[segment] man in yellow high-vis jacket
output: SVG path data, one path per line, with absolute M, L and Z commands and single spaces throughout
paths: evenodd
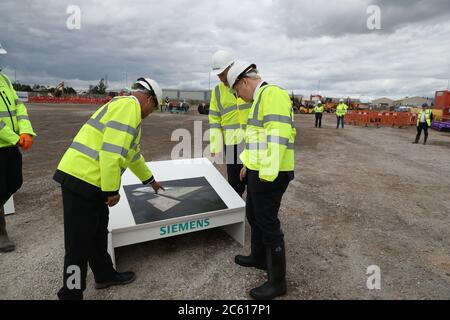
M 416 144 L 419 142 L 422 130 L 424 131 L 424 140 L 423 144 L 425 145 L 427 143 L 428 135 L 428 129 L 431 125 L 431 121 L 433 121 L 433 117 L 432 110 L 428 109 L 428 105 L 429 104 L 426 103 L 422 104 L 422 110 L 419 112 L 417 120 L 417 132 L 416 137 L 414 143 Z
M 114 285 L 121 285 L 134 281 L 136 275 L 132 272 L 120 273 L 114 270 L 110 256 L 107 251 L 107 242 L 109 214 L 109 207 L 116 205 L 120 199 L 119 191 L 122 173 L 128 168 L 145 184 L 150 184 L 156 193 L 162 187 L 155 180 L 140 151 L 141 127 L 141 120 L 145 118 L 157 107 L 162 97 L 162 90 L 154 80 L 147 78 L 139 78 L 133 86 L 131 96 L 116 97 L 99 109 L 80 130 L 59 163 L 54 179 L 61 184 L 62 190 L 64 214 L 65 249 L 63 287 L 58 293 L 59 299 L 82 299 L 86 283 L 87 262 L 93 272 L 97 289 L 101 289 Z M 69 283 L 74 270 L 79 270 L 81 277 L 79 287 Z
M 227 166 L 227 170 L 228 182 L 241 197 L 245 190 L 245 182 L 240 181 L 239 173 L 242 168 L 242 163 L 238 156 L 243 149 L 243 138 L 249 110 L 251 105 L 235 95 L 235 93 L 228 87 L 227 76 L 228 71 L 236 59 L 231 53 L 223 50 L 219 50 L 212 56 L 212 71 L 216 73 L 221 82 L 212 90 L 211 95 L 209 114 L 210 136 L 210 151 L 213 156 L 220 153 L 225 150 L 225 158 Z
M 247 178 L 247 190 L 246 215 L 251 227 L 251 252 L 249 256 L 237 255 L 234 261 L 241 266 L 267 269 L 268 275 L 268 280 L 265 284 L 250 291 L 250 295 L 256 299 L 270 299 L 286 293 L 286 263 L 284 237 L 278 215 L 282 197 L 286 190 L 290 181 L 294 178 L 294 143 L 296 132 L 292 107 L 288 92 L 276 86 L 268 84 L 261 79 L 255 65 L 237 61 L 230 69 L 228 73 L 228 84 L 247 102 L 252 102 L 248 117 L 245 135 L 245 148 L 240 157 L 244 166 L 241 172 L 241 179 Z
M 11 82 L 7 76 L 0 72 L 0 252 L 9 252 L 15 250 L 15 244 L 9 239 L 7 231 L 4 210 L 4 205 L 8 200 L 22 185 L 22 156 L 19 147 L 25 151 L 32 147 L 33 139 L 36 135 L 33 130 L 25 105 L 18 97 Z M 7 54 L 6 50 L 0 45 L 0 55 Z
M 316 104 L 314 108 L 315 118 L 315 128 L 321 128 L 323 112 L 324 112 L 324 108 L 321 101 L 319 99 Z
M 345 104 L 343 99 L 340 99 L 339 103 L 336 108 L 337 125 L 336 128 L 337 129 L 339 128 L 339 124 L 341 123 L 341 127 L 344 128 L 344 119 L 348 109 L 348 106 Z

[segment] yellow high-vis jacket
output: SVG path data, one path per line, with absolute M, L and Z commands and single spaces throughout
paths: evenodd
M 249 112 L 248 121 L 245 133 L 245 148 L 239 157 L 246 168 L 259 172 L 259 178 L 270 182 L 276 179 L 280 171 L 294 171 L 294 144 L 296 133 L 294 126 L 294 114 L 288 92 L 274 85 L 266 85 L 259 88 L 251 108 Z
M 209 114 L 210 136 L 210 149 L 211 153 L 218 153 L 223 151 L 223 145 L 237 145 L 243 141 L 245 127 L 247 122 L 248 113 L 252 104 L 246 103 L 243 99 L 237 98 L 231 89 L 221 82 L 215 88 L 211 94 Z
M 115 98 L 95 112 L 93 116 L 83 125 L 59 163 L 58 170 L 66 173 L 99 188 L 104 192 L 115 192 L 119 190 L 121 182 L 121 175 L 128 168 L 143 182 L 153 182 L 153 176 L 146 164 L 140 150 L 141 126 L 141 110 L 138 100 L 132 96 Z
M 431 117 L 432 111 L 433 110 L 427 109 L 425 111 L 425 120 L 428 126 L 430 127 L 431 125 Z M 417 122 L 417 126 L 419 126 L 422 115 L 424 112 L 422 109 L 418 114 Z
M 347 112 L 348 106 L 344 103 L 339 103 L 336 108 L 336 116 L 344 116 Z
M 0 72 L 0 148 L 5 147 L 15 146 L 19 140 L 21 134 L 27 134 L 34 137 L 36 135 L 33 130 L 26 108 L 22 101 L 18 98 L 17 94 L 12 85 L 8 77 Z
M 314 107 L 314 112 L 317 113 L 322 113 L 324 112 L 324 108 L 323 105 L 318 105 Z

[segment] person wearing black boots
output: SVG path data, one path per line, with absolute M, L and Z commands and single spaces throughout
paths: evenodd
M 423 144 L 425 145 L 427 143 L 428 135 L 428 129 L 431 125 L 431 121 L 433 121 L 433 115 L 431 109 L 428 109 L 428 105 L 429 104 L 425 103 L 422 106 L 422 110 L 419 112 L 417 120 L 417 134 L 414 142 L 412 143 L 416 144 L 419 143 L 420 138 L 422 130 L 424 131 L 424 140 Z
M 245 135 L 245 148 L 240 157 L 244 166 L 240 173 L 240 181 L 247 181 L 246 217 L 251 227 L 251 252 L 249 256 L 237 255 L 234 260 L 238 265 L 266 270 L 268 275 L 268 281 L 250 291 L 250 296 L 256 299 L 272 299 L 286 293 L 286 259 L 284 239 L 278 214 L 282 198 L 290 182 L 294 177 L 294 143 L 296 132 L 290 98 L 286 91 L 277 86 L 268 84 L 262 80 L 254 64 L 237 61 L 230 69 L 227 76 L 230 87 L 234 89 L 239 97 L 243 98 L 247 102 L 253 102 L 249 115 Z

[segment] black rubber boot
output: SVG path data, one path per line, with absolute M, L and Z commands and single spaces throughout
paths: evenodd
M 261 286 L 253 289 L 250 292 L 251 297 L 258 300 L 270 300 L 278 296 L 284 295 L 287 291 L 286 280 L 286 264 L 285 251 L 284 244 L 279 246 L 267 248 L 268 281 Z
M 262 244 L 258 244 L 252 241 L 251 246 L 251 252 L 249 256 L 239 255 L 235 256 L 235 263 L 241 266 L 248 267 L 254 267 L 261 270 L 267 270 L 265 248 Z
M 9 238 L 6 229 L 6 224 L 4 210 L 3 205 L 0 205 L 0 252 L 10 252 L 15 250 L 15 244 L 9 240 Z
M 95 288 L 98 289 L 103 289 L 116 285 L 123 285 L 128 284 L 132 282 L 136 279 L 136 276 L 134 272 L 125 272 L 121 273 L 117 272 L 116 273 L 113 278 L 107 281 L 103 282 L 96 282 L 95 284 Z
M 254 267 L 261 270 L 267 270 L 266 257 L 266 249 L 262 242 L 262 236 L 260 232 L 255 228 L 251 228 L 251 252 L 249 256 L 239 255 L 235 256 L 235 263 L 242 266 L 247 267 Z

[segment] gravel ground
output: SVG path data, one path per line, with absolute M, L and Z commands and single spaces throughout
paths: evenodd
M 450 199 L 449 194 L 450 134 L 430 131 L 429 145 L 412 145 L 416 129 L 346 127 L 336 131 L 334 115 L 324 115 L 324 128 L 314 129 L 312 115 L 298 115 L 295 122 L 298 129 L 296 144 L 296 177 L 285 194 L 280 211 L 286 241 L 288 292 L 282 299 L 450 299 Z M 29 105 L 29 112 L 38 136 L 32 150 L 24 154 L 24 186 L 15 196 L 16 214 L 7 217 L 8 232 L 18 246 L 14 253 L 0 254 L 0 299 L 53 299 L 61 284 L 63 256 L 63 225 L 61 192 L 51 177 L 63 153 L 80 127 L 97 107 L 76 105 Z M 95 291 L 92 273 L 88 275 L 85 299 L 249 299 L 248 291 L 265 280 L 265 272 L 236 266 L 233 261 L 235 254 L 249 251 L 249 236 L 243 249 L 219 228 L 115 249 L 118 269 L 136 271 L 138 279 L 130 285 Z M 168 160 L 175 142 L 170 141 L 173 130 L 183 128 L 193 132 L 193 121 L 203 121 L 203 131 L 207 126 L 207 117 L 192 113 L 186 115 L 154 114 L 143 123 L 142 151 L 147 160 Z M 381 272 L 381 290 L 368 290 L 366 270 L 371 265 L 379 265 Z M 225 167 L 219 164 L 218 169 L 225 175 Z

